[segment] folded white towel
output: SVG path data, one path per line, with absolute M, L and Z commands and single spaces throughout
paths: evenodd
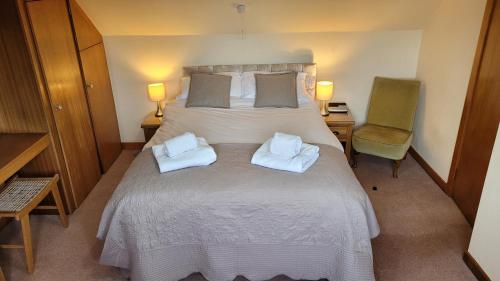
M 302 144 L 302 140 L 299 136 L 276 132 L 272 138 L 270 145 L 270 149 L 271 153 L 275 154 L 282 157 L 282 158 L 289 159 L 296 156 L 300 153 Z
M 196 137 L 193 133 L 187 132 L 183 134 L 170 139 L 164 142 L 164 148 L 165 154 L 169 157 L 174 157 L 183 153 L 194 149 L 198 147 L 198 142 Z
M 197 148 L 191 150 L 183 153 L 174 157 L 168 157 L 164 150 L 164 145 L 157 145 L 152 147 L 153 153 L 157 161 L 160 172 L 161 173 L 190 167 L 211 165 L 210 164 L 216 161 L 217 156 L 213 148 L 210 146 L 208 144 L 204 138 L 197 138 Z
M 319 156 L 319 148 L 320 147 L 304 143 L 302 144 L 301 149 L 298 155 L 290 159 L 285 159 L 270 152 L 270 147 L 271 139 L 269 139 L 255 152 L 251 160 L 251 163 L 269 168 L 288 171 L 302 173 L 304 172 L 315 163 Z

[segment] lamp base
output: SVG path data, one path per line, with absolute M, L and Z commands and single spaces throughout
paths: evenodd
M 328 101 L 321 100 L 320 103 L 320 112 L 322 116 L 327 116 L 329 115 L 328 106 Z
M 161 107 L 160 101 L 157 101 L 157 110 L 155 114 L 155 117 L 163 117 L 163 113 Z

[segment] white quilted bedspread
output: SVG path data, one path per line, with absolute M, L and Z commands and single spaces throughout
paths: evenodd
M 208 167 L 190 168 L 160 175 L 150 149 L 141 152 L 134 161 L 103 212 L 97 237 L 105 241 L 100 263 L 129 269 L 133 280 L 179 280 L 194 272 L 200 272 L 210 281 L 232 280 L 238 275 L 243 275 L 251 280 L 264 280 L 283 273 L 295 279 L 325 279 L 342 281 L 374 280 L 371 244 L 370 239 L 378 235 L 379 229 L 370 201 L 345 160 L 343 152 L 329 145 L 320 145 L 320 158 L 304 175 L 268 169 L 250 164 L 251 155 L 258 148 L 259 144 L 215 144 L 218 161 Z

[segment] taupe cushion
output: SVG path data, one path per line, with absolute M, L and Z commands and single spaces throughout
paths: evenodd
M 186 104 L 186 107 L 203 107 L 226 108 L 230 108 L 230 96 L 231 76 L 208 74 L 200 74 L 191 74 L 189 93 Z
M 256 90 L 255 107 L 284 107 L 297 108 L 298 106 L 296 83 L 296 75 L 295 71 L 290 73 L 270 74 L 255 74 L 256 86 Z

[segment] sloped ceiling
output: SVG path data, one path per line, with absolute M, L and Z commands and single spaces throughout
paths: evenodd
M 212 34 L 230 34 L 239 33 L 244 25 L 247 33 L 277 33 L 351 31 L 400 30 L 422 29 L 426 23 L 430 19 L 442 0 L 243 0 L 105 0 L 76 0 L 81 6 L 104 36 L 121 35 L 179 35 Z M 235 11 L 234 3 L 246 3 L 246 11 L 242 17 Z

